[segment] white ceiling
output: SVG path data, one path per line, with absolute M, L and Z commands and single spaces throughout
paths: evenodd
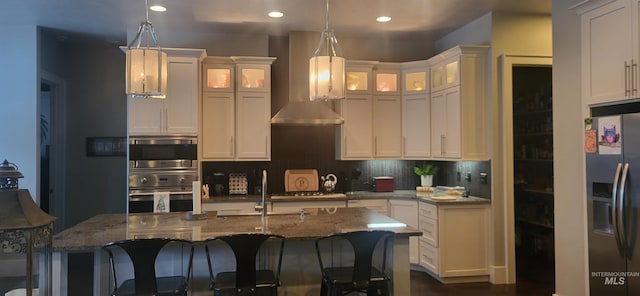
M 330 4 L 330 26 L 337 34 L 418 34 L 431 38 L 438 38 L 491 11 L 506 11 L 551 14 L 551 0 L 332 0 Z M 165 13 L 150 12 L 150 19 L 160 37 L 163 31 L 220 32 L 234 33 L 239 32 L 278 35 L 286 35 L 290 31 L 321 31 L 324 27 L 325 0 L 148 0 L 149 5 L 160 4 L 168 8 Z M 2 0 L 0 11 L 0 24 L 33 24 L 66 32 L 72 39 L 86 34 L 122 44 L 126 43 L 127 31 L 135 31 L 145 16 L 145 0 Z M 279 19 L 268 18 L 267 13 L 272 10 L 284 11 L 284 17 Z M 382 24 L 374 22 L 378 15 L 392 16 L 392 22 Z

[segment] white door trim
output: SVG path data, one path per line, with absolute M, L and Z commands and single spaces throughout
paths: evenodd
M 501 130 L 502 136 L 502 144 L 501 142 L 502 153 L 493 155 L 501 155 L 499 162 L 495 167 L 503 171 L 503 184 L 495 184 L 495 188 L 503 192 L 504 200 L 503 213 L 494 213 L 494 215 L 502 215 L 504 223 L 505 251 L 505 261 L 506 272 L 502 273 L 503 279 L 496 279 L 497 282 L 508 283 L 515 283 L 516 279 L 515 236 L 514 195 L 514 175 L 513 134 L 513 91 L 512 70 L 514 66 L 552 66 L 552 57 L 548 56 L 531 56 L 509 55 L 501 54 L 498 59 L 499 75 L 499 94 L 502 105 L 500 114 L 502 114 L 502 126 Z
M 50 148 L 50 188 L 54 189 L 50 196 L 50 214 L 58 218 L 54 224 L 54 232 L 58 232 L 65 228 L 65 204 L 66 188 L 65 184 L 66 168 L 66 157 L 65 153 L 66 133 L 66 81 L 57 75 L 41 69 L 39 72 L 40 78 L 39 82 L 43 82 L 51 86 L 51 100 L 52 104 L 51 115 L 52 127 L 50 131 L 52 140 Z

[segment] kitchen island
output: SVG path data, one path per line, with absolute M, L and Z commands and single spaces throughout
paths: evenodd
M 371 230 L 368 226 L 373 223 L 382 225 L 399 222 L 386 216 L 364 208 L 341 208 L 336 210 L 306 209 L 303 213 L 270 215 L 264 218 L 257 215 L 219 216 L 214 212 L 206 213 L 204 219 L 187 221 L 185 213 L 141 214 L 106 214 L 93 217 L 58 234 L 53 237 L 54 265 L 53 295 L 66 295 L 67 275 L 67 254 L 73 252 L 94 252 L 94 295 L 107 295 L 109 291 L 109 268 L 105 255 L 99 248 L 107 242 L 134 238 L 161 237 L 181 238 L 199 242 L 211 237 L 242 233 L 271 233 L 281 235 L 287 238 L 283 259 L 281 292 L 285 295 L 319 295 L 320 272 L 313 244 L 315 238 L 333 234 L 359 230 Z M 421 236 L 421 232 L 415 228 L 408 227 L 386 228 L 396 233 L 392 252 L 393 268 L 393 285 L 394 295 L 409 295 L 409 271 L 410 267 L 408 253 L 410 236 Z M 205 258 L 201 248 L 196 247 L 196 254 L 194 258 L 194 280 L 208 277 Z M 205 289 L 202 295 L 211 294 Z M 199 295 L 198 291 L 193 291 L 192 295 Z M 194 288 L 199 291 L 197 283 Z

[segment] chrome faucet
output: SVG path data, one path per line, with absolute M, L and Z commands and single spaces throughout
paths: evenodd
M 267 209 L 265 201 L 267 188 L 267 171 L 263 169 L 262 174 L 262 183 L 261 198 L 261 202 L 260 204 L 255 206 L 255 211 L 259 211 L 261 212 L 261 216 L 263 220 L 266 216 L 267 212 Z

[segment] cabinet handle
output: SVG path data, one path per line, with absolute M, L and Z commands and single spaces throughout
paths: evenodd
M 630 66 L 627 61 L 624 61 L 625 75 L 625 96 L 629 96 L 630 94 L 629 80 L 630 78 Z
M 406 136 L 403 136 L 402 147 L 403 155 L 406 155 Z
M 269 139 L 268 141 L 268 136 L 265 136 L 265 158 L 268 154 L 268 145 Z
M 231 136 L 230 139 L 230 150 L 231 156 L 235 155 L 234 150 L 235 150 L 234 143 L 234 136 Z
M 445 135 L 443 134 L 441 134 L 441 155 L 444 155 L 445 153 Z
M 377 156 L 377 136 L 375 136 L 374 139 L 374 156 Z
M 631 81 L 632 93 L 634 96 L 637 95 L 637 80 L 636 82 L 637 76 L 637 64 L 632 58 L 631 63 Z

